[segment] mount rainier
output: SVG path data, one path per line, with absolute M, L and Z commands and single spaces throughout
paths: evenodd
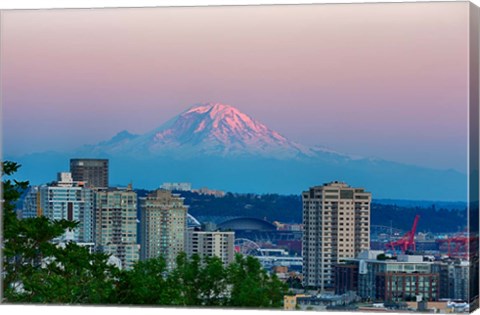
M 204 103 L 194 105 L 152 131 L 139 135 L 132 134 L 127 131 L 120 132 L 110 139 L 94 145 L 86 145 L 73 152 L 61 153 L 55 152 L 37 153 L 19 157 L 8 157 L 23 164 L 20 174 L 35 184 L 53 181 L 57 172 L 68 170 L 69 158 L 110 158 L 110 183 L 124 185 L 132 181 L 134 187 L 152 189 L 159 187 L 162 182 L 191 182 L 195 188 L 203 186 L 235 192 L 298 194 L 312 186 L 335 180 L 344 181 L 353 186 L 363 187 L 372 193 L 374 198 L 458 201 L 465 201 L 467 197 L 467 175 L 456 171 L 431 169 L 373 158 L 354 157 L 321 147 L 309 147 L 292 141 L 232 106 L 216 103 Z

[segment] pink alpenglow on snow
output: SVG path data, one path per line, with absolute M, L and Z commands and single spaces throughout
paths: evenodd
M 223 141 L 228 141 L 233 136 L 244 141 L 252 141 L 260 140 L 269 143 L 287 144 L 288 140 L 276 132 L 271 130 L 263 124 L 253 119 L 249 116 L 241 112 L 236 108 L 231 106 L 218 103 L 207 103 L 194 106 L 182 115 L 187 121 L 191 114 L 200 115 L 204 118 L 198 123 L 198 127 L 194 131 L 194 133 L 202 132 L 209 132 L 213 138 Z
M 163 154 L 180 148 L 189 154 L 195 153 L 222 155 L 228 154 L 241 155 L 247 154 L 252 155 L 275 156 L 279 158 L 290 158 L 300 155 L 313 155 L 312 151 L 306 147 L 289 140 L 285 137 L 232 106 L 219 103 L 204 103 L 194 105 L 158 128 L 131 141 L 128 145 L 131 152 L 137 151 L 141 148 L 155 154 Z

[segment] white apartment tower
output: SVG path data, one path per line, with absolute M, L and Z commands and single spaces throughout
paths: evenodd
M 371 194 L 362 188 L 353 188 L 344 183 L 335 181 L 321 186 L 315 186 L 302 193 L 303 209 L 303 222 L 304 228 L 302 244 L 303 250 L 303 263 L 304 285 L 308 287 L 319 288 L 322 292 L 333 290 L 334 280 L 334 265 L 344 258 L 355 258 L 361 251 L 370 249 L 370 216 Z
M 177 255 L 185 251 L 185 238 L 187 223 L 187 211 L 188 207 L 184 205 L 184 199 L 177 194 L 172 194 L 170 190 L 159 189 L 146 197 L 141 199 L 141 260 L 163 256 L 169 269 L 174 267 Z
M 36 212 L 38 216 L 44 216 L 52 220 L 59 220 L 64 219 L 79 222 L 79 226 L 72 231 L 67 231 L 60 239 L 60 241 L 73 241 L 79 243 L 94 243 L 94 195 L 92 190 L 83 186 L 82 183 L 74 182 L 70 173 L 59 173 L 57 182 L 47 185 L 43 185 L 38 188 L 38 197 L 36 207 Z M 34 209 L 29 212 L 34 212 Z

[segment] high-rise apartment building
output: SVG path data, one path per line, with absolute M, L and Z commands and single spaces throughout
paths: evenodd
M 95 236 L 96 250 L 110 254 L 120 259 L 123 269 L 131 269 L 135 263 L 139 260 L 140 250 L 140 246 L 137 242 L 137 194 L 133 191 L 130 185 L 124 189 L 116 188 L 100 189 L 95 192 L 95 208 L 96 230 Z
M 73 180 L 79 182 L 84 182 L 86 186 L 96 188 L 109 188 L 109 163 L 108 159 L 88 159 L 70 159 L 70 171 L 72 174 Z
M 57 182 L 47 185 L 43 185 L 38 188 L 39 193 L 38 195 L 39 199 L 36 203 L 36 209 L 29 212 L 33 213 L 36 212 L 38 216 L 45 216 L 52 220 L 59 220 L 64 219 L 72 221 L 78 221 L 80 225 L 72 231 L 67 231 L 60 240 L 70 240 L 79 243 L 94 243 L 94 195 L 92 190 L 73 180 L 70 173 L 59 173 Z
M 146 197 L 141 199 L 141 259 L 147 259 L 162 256 L 165 258 L 168 268 L 173 268 L 178 254 L 185 251 L 185 239 L 187 219 L 187 211 L 188 207 L 184 205 L 184 199 L 177 194 L 173 194 L 169 190 L 159 189 Z
M 304 228 L 302 244 L 303 250 L 303 263 L 304 285 L 308 287 L 313 287 L 324 291 L 334 290 L 334 265 L 344 258 L 353 258 L 362 251 L 369 249 L 371 193 L 367 192 L 362 188 L 354 188 L 340 182 L 332 182 L 321 186 L 313 187 L 302 193 L 303 209 L 303 224 Z
M 197 253 L 201 257 L 219 257 L 225 265 L 226 265 L 234 261 L 234 245 L 235 239 L 234 232 L 210 231 L 200 231 L 190 230 L 187 232 L 186 253 L 190 256 Z

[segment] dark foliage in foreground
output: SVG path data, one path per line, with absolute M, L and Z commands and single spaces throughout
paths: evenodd
M 204 306 L 213 307 L 217 306 L 232 307 L 278 308 L 282 306 L 284 296 L 287 292 L 287 286 L 277 279 L 275 275 L 268 275 L 263 269 L 257 259 L 250 257 L 236 256 L 235 262 L 225 267 L 218 257 L 201 259 L 197 254 L 188 259 L 185 254 L 180 254 L 177 258 L 177 263 L 175 269 L 167 273 L 165 261 L 161 258 L 138 262 L 131 271 L 122 271 L 117 282 L 117 295 L 119 303 L 133 305 L 162 305 L 185 306 Z

